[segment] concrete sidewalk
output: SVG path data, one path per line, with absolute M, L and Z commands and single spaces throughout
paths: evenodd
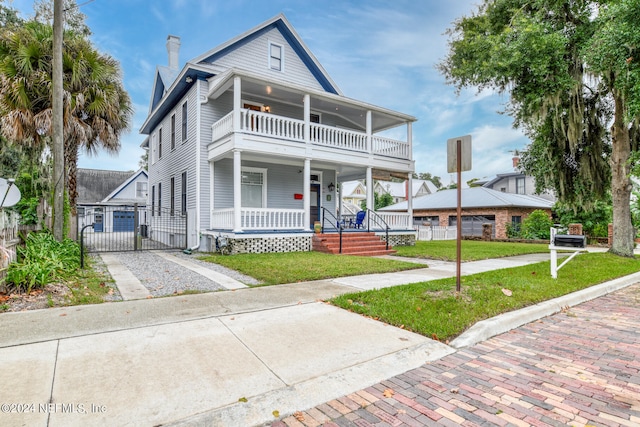
M 0 315 L 0 355 L 5 373 L 0 388 L 0 426 L 33 425 L 51 426 L 96 425 L 115 426 L 194 425 L 251 426 L 273 420 L 275 415 L 312 407 L 339 396 L 347 394 L 455 352 L 457 348 L 319 302 L 338 294 L 376 287 L 429 280 L 455 274 L 450 263 L 434 263 L 430 268 L 401 273 L 365 276 L 165 298 L 135 300 L 91 306 L 68 307 Z M 591 289 L 591 293 L 557 300 L 545 307 L 528 308 L 505 320 L 460 337 L 461 346 L 504 328 L 512 328 L 534 316 L 543 316 L 559 308 L 638 282 L 639 274 Z M 463 263 L 463 274 L 537 262 L 540 256 Z

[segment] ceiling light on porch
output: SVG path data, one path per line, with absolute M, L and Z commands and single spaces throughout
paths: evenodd
M 266 92 L 269 96 L 272 92 L 272 87 L 268 85 L 267 87 L 266 85 Z

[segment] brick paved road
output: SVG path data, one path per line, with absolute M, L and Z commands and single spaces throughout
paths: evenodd
M 626 289 L 567 310 L 499 336 L 365 389 L 272 423 L 271 427 L 334 426 L 492 426 L 568 426 L 640 426 L 640 283 Z

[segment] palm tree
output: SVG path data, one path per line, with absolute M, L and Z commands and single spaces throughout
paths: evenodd
M 120 147 L 119 136 L 129 127 L 132 111 L 131 101 L 121 82 L 121 76 L 118 62 L 111 57 L 98 52 L 84 36 L 74 31 L 65 31 L 63 55 L 64 89 L 64 134 L 65 166 L 69 199 L 74 213 L 77 194 L 76 183 L 76 170 L 79 151 L 83 150 L 90 154 L 95 154 L 101 149 L 117 154 Z M 22 27 L 0 34 L 0 133 L 8 139 L 38 147 L 42 150 L 50 143 L 52 130 L 52 27 L 38 22 L 28 22 Z

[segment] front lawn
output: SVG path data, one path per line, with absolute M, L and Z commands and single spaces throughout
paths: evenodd
M 215 254 L 199 257 L 202 260 L 219 264 L 257 279 L 265 285 L 271 285 L 309 281 L 356 275 L 393 272 L 427 267 L 427 266 L 414 263 L 369 257 L 342 255 L 334 255 L 317 252 L 291 252 L 289 253 L 250 254 L 241 254 L 230 256 Z
M 518 267 L 498 270 L 461 277 L 461 294 L 455 292 L 455 278 L 445 279 L 342 295 L 330 300 L 335 305 L 444 342 L 451 340 L 479 321 L 573 292 L 609 280 L 640 271 L 640 260 L 633 258 L 623 258 L 606 253 L 591 253 L 579 255 L 560 270 L 557 279 L 551 279 L 549 261 Z
M 494 242 L 467 240 L 461 241 L 461 249 L 462 261 L 471 261 L 536 253 L 549 253 L 548 244 L 513 243 L 511 242 Z M 438 241 L 417 241 L 415 246 L 410 246 L 394 247 L 398 256 L 420 258 L 435 259 L 449 261 L 456 261 L 456 240 L 440 240 Z

